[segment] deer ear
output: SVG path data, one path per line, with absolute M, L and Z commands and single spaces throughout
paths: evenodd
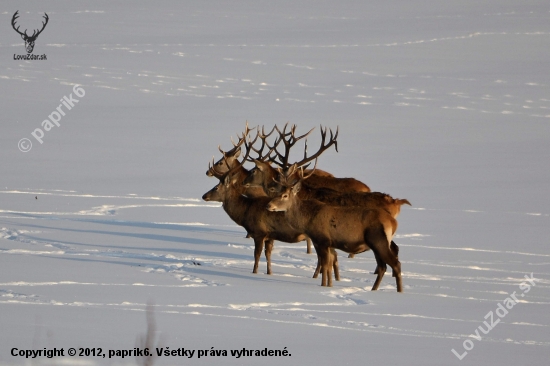
M 299 182 L 294 185 L 292 189 L 292 193 L 295 195 L 300 191 L 302 183 L 301 182 L 300 180 Z
M 237 158 L 240 156 L 241 152 L 241 147 L 239 147 L 235 152 L 234 157 Z
M 230 180 L 228 176 L 225 177 L 223 182 L 224 186 L 228 187 L 230 183 Z

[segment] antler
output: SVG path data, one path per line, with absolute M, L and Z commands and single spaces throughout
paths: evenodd
M 260 134 L 258 125 L 258 133 L 256 137 L 252 143 L 248 142 L 247 147 L 249 148 L 257 154 L 256 159 L 249 158 L 246 160 L 252 162 L 255 160 L 259 160 L 264 161 L 271 160 L 270 156 L 272 152 L 275 149 L 276 145 L 275 143 L 274 146 L 270 146 L 267 142 L 267 138 L 275 131 L 276 126 L 268 133 L 265 132 L 264 126 L 262 126 L 262 130 Z M 259 136 L 262 142 L 259 149 L 255 149 L 253 145 Z M 263 152 L 266 147 L 270 150 L 265 153 Z
M 305 164 L 315 159 L 315 160 L 325 151 L 333 145 L 338 153 L 337 144 L 336 140 L 339 132 L 339 128 L 337 127 L 335 135 L 332 130 L 333 129 L 329 129 L 330 133 L 330 140 L 325 144 L 327 133 L 327 128 L 320 126 L 321 138 L 322 138 L 321 142 L 321 146 L 317 152 L 311 156 L 307 158 L 307 138 L 305 142 L 304 153 L 304 159 L 296 163 L 296 167 L 301 167 Z M 318 162 L 316 161 L 315 165 Z
M 228 151 L 226 153 L 222 150 L 220 145 L 218 145 L 218 148 L 224 157 L 227 155 L 233 155 L 238 148 L 245 142 L 247 137 L 250 132 L 256 128 L 257 127 L 251 128 L 253 129 L 249 128 L 248 121 L 246 121 L 245 130 L 242 135 L 243 136 L 236 135 L 240 138 L 236 144 L 233 140 L 231 136 L 231 141 L 234 147 Z
M 258 138 L 260 134 L 258 129 L 255 139 L 251 140 L 248 136 L 249 133 L 252 129 L 249 128 L 247 122 L 244 132 L 240 138 L 238 143 L 236 145 L 232 140 L 235 149 L 241 146 L 245 142 L 247 137 L 250 140 L 244 145 L 246 151 L 244 156 L 238 164 L 233 167 L 227 162 L 227 156 L 230 152 L 223 152 L 220 147 L 218 147 L 223 155 L 223 159 L 229 171 L 223 172 L 217 171 L 215 167 L 214 158 L 212 158 L 212 163 L 209 163 L 208 171 L 215 177 L 219 179 L 223 179 L 226 176 L 235 171 L 239 168 L 246 162 L 254 144 Z
M 43 26 L 41 30 L 37 32 L 37 30 L 34 31 L 32 36 L 29 38 L 34 38 L 38 37 L 39 34 L 43 31 L 47 24 L 49 20 L 47 13 L 46 12 L 43 18 L 45 18 L 45 22 L 42 22 Z
M 300 140 L 308 136 L 312 132 L 314 128 L 309 131 L 303 135 L 298 137 L 295 137 L 296 125 L 292 125 L 289 132 L 286 131 L 288 124 L 287 122 L 281 132 L 277 126 L 274 127 L 279 132 L 279 137 L 276 141 L 272 149 L 275 153 L 276 157 L 280 161 L 276 161 L 274 158 L 269 160 L 284 169 L 289 167 L 288 161 L 291 148 Z M 277 149 L 277 147 L 280 142 L 283 142 L 285 148 L 284 155 L 280 153 Z
M 305 166 L 298 166 L 296 163 L 291 165 L 288 169 L 277 168 L 278 172 L 278 179 L 272 178 L 275 182 L 282 185 L 286 187 L 290 187 L 294 185 L 298 180 L 302 180 L 302 181 L 307 179 L 313 175 L 316 169 L 317 165 L 317 159 L 315 159 L 315 163 L 313 169 L 308 173 L 310 174 L 305 175 Z M 297 172 L 298 178 L 294 178 L 294 177 Z
M 17 19 L 19 18 L 18 13 L 18 9 L 13 16 L 12 19 L 11 23 L 14 30 L 18 33 L 23 36 L 23 35 L 29 37 L 26 35 L 26 31 L 25 29 L 25 33 L 20 32 L 19 30 L 20 26 L 19 25 L 16 29 L 16 24 L 15 24 Z
M 42 17 L 45 18 L 45 22 L 42 22 L 43 26 L 41 30 L 34 30 L 33 35 L 28 37 L 27 33 L 27 29 L 26 28 L 24 33 L 23 33 L 19 31 L 20 26 L 19 25 L 16 29 L 16 21 L 19 17 L 18 13 L 18 9 L 13 16 L 11 24 L 12 24 L 13 29 L 21 35 L 24 36 L 29 39 L 34 39 L 43 31 L 47 24 L 49 20 L 47 13 Z

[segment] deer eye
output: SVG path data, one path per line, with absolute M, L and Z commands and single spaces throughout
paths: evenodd
M 270 192 L 275 192 L 276 190 L 276 189 L 272 187 L 272 188 L 269 189 Z
M 288 199 L 288 194 L 284 194 L 282 197 L 286 199 L 287 197 Z

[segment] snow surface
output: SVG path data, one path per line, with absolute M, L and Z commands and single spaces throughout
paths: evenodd
M 289 350 L 290 357 L 161 357 L 153 360 L 159 365 L 358 365 L 383 363 L 393 365 L 547 365 L 550 353 L 550 253 L 548 249 L 550 166 L 550 4 L 546 1 L 425 1 L 203 1 L 199 2 L 141 1 L 1 2 L 0 7 L 0 102 L 2 126 L 0 145 L 0 364 L 43 364 L 50 360 L 11 357 L 11 349 L 75 348 L 132 349 L 146 330 L 146 305 L 153 304 L 157 344 L 165 347 L 208 350 L 257 349 Z M 414 206 L 402 208 L 396 240 L 399 245 L 405 293 L 396 293 L 394 280 L 388 272 L 379 291 L 371 292 L 375 262 L 371 253 L 340 259 L 342 281 L 327 289 L 311 277 L 317 259 L 300 244 L 275 243 L 272 276 L 266 275 L 264 258 L 258 274 L 252 274 L 253 244 L 217 204 L 199 200 L 217 182 L 205 176 L 208 160 L 243 130 L 246 119 L 252 125 L 297 124 L 300 132 L 321 125 L 340 128 L 339 152 L 326 151 L 318 166 L 338 176 L 354 176 L 373 188 L 410 201 Z M 11 28 L 11 16 L 18 9 L 22 26 L 32 29 L 46 11 L 51 20 L 36 42 L 34 54 L 47 54 L 47 61 L 15 61 L 12 54 L 25 54 L 22 40 Z M 531 272 L 539 281 L 487 335 L 474 339 L 487 314 L 514 292 Z M 86 94 L 39 143 L 31 135 L 77 84 L 81 85 Z M 55 365 L 110 365 L 143 364 L 143 360 L 66 357 L 51 359 Z M 16 146 L 23 137 L 32 141 L 33 148 L 24 154 Z M 469 339 L 473 347 L 461 361 L 451 352 L 463 353 Z M 315 146 L 316 131 L 309 146 Z

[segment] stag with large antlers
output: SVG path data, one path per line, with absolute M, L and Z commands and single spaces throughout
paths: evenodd
M 257 273 L 262 250 L 265 243 L 265 253 L 267 264 L 267 274 L 271 274 L 271 255 L 274 240 L 290 243 L 296 243 L 306 239 L 306 235 L 299 231 L 292 228 L 282 213 L 266 211 L 266 207 L 271 199 L 267 197 L 250 198 L 243 195 L 243 188 L 241 180 L 234 174 L 238 169 L 237 167 L 223 174 L 218 173 L 214 167 L 211 171 L 221 182 L 202 196 L 204 201 L 221 201 L 224 209 L 233 221 L 246 229 L 249 236 L 253 238 L 255 244 L 253 273 Z M 333 267 L 336 280 L 339 280 L 337 253 L 333 250 L 328 253 L 331 261 L 331 270 Z M 317 267 L 315 273 L 318 274 L 321 267 L 321 262 L 318 257 Z
M 385 273 L 387 263 L 393 270 L 393 275 L 396 279 L 397 291 L 402 292 L 401 266 L 396 254 L 391 249 L 391 242 L 397 228 L 397 221 L 384 209 L 368 209 L 360 207 L 344 207 L 330 206 L 315 200 L 300 200 L 297 193 L 301 190 L 303 179 L 292 185 L 284 181 L 286 187 L 281 195 L 271 200 L 268 206 L 268 210 L 273 212 L 284 211 L 287 219 L 296 230 L 306 233 L 312 240 L 321 263 L 322 281 L 322 286 L 332 286 L 331 269 L 332 257 L 330 253 L 335 248 L 350 253 L 358 253 L 371 249 L 375 256 L 377 264 L 377 277 L 371 290 L 377 290 Z
M 20 26 L 16 26 L 16 20 L 19 18 L 18 11 L 16 11 L 12 18 L 11 24 L 13 28 L 16 32 L 20 34 L 25 43 L 25 47 L 28 54 L 32 53 L 34 48 L 35 42 L 37 38 L 45 28 L 49 20 L 48 16 L 45 12 L 43 18 L 46 20 L 42 22 L 42 30 L 35 29 L 32 35 L 30 37 L 27 33 L 27 29 L 23 32 L 19 31 Z

